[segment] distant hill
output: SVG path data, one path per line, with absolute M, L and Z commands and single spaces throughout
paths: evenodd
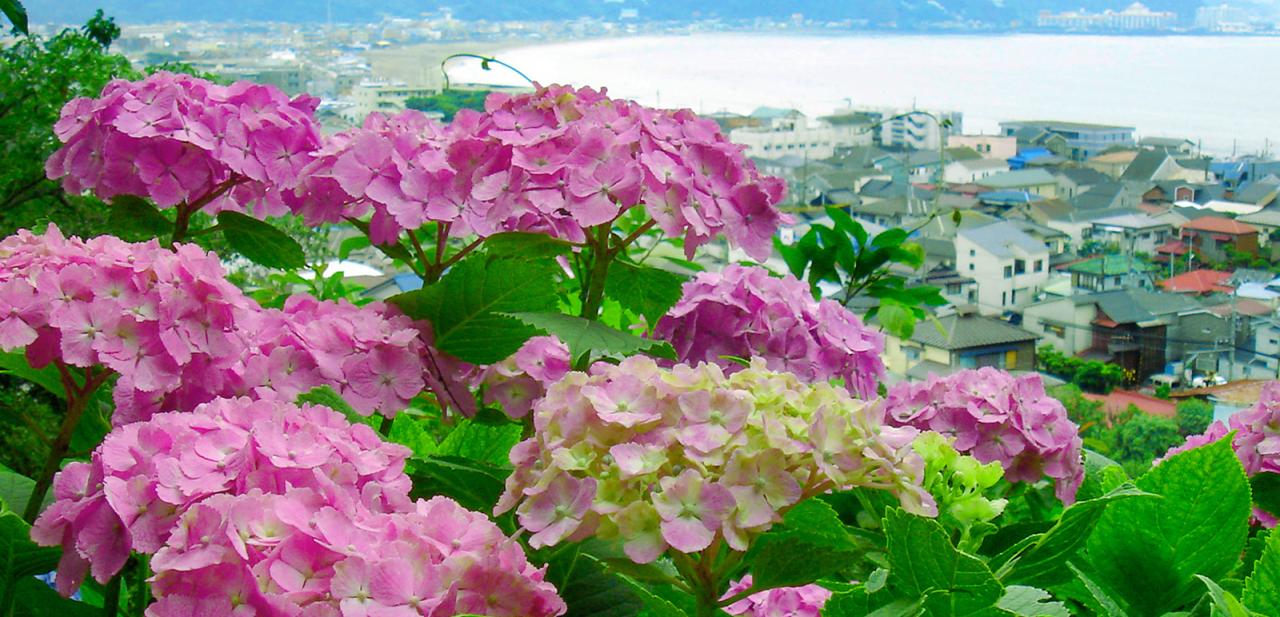
M 617 19 L 622 9 L 636 9 L 640 20 L 683 20 L 716 17 L 732 21 L 761 18 L 786 19 L 795 14 L 823 21 L 868 20 L 873 26 L 906 28 L 952 20 L 973 20 L 1004 27 L 1014 21 L 1031 22 L 1041 10 L 1060 11 L 1082 9 L 1094 11 L 1123 9 L 1132 0 L 724 0 L 693 2 L 686 0 L 471 0 L 448 2 L 397 0 L 220 0 L 213 2 L 156 0 L 26 0 L 33 23 L 83 23 L 99 7 L 122 23 L 148 23 L 166 21 L 273 21 L 303 23 L 325 22 L 330 11 L 335 22 L 378 22 L 383 16 L 412 17 L 450 7 L 455 17 L 466 20 L 560 20 L 584 17 Z M 1144 3 L 1153 10 L 1172 10 L 1189 23 L 1203 0 L 1148 0 Z

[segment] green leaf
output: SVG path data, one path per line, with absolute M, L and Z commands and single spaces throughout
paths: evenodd
M 1010 557 L 1003 554 L 993 559 L 990 564 L 997 572 L 997 576 L 1005 583 L 1019 583 L 1048 586 L 1061 582 L 1071 577 L 1065 562 L 1084 545 L 1109 504 L 1126 499 L 1140 498 L 1155 499 L 1155 495 L 1127 485 L 1096 499 L 1077 502 L 1065 510 L 1053 527 L 1044 533 L 1033 536 L 1034 540 L 1025 547 L 1017 547 L 1016 553 Z
M 658 321 L 681 297 L 685 277 L 661 269 L 616 261 L 609 268 L 606 279 L 605 291 L 608 296 L 616 300 L 624 307 L 645 317 L 650 327 L 656 325 Z
M 0 465 L 0 507 L 1 512 L 5 507 L 14 512 L 20 513 L 24 512 L 35 485 L 35 481 Z M 53 501 L 53 491 L 46 491 L 43 508 Z
M 523 232 L 504 232 L 487 237 L 483 244 L 485 252 L 492 257 L 529 259 L 533 258 L 552 257 L 569 253 L 573 247 L 567 242 L 543 233 Z
M 296 397 L 296 403 L 301 404 L 305 403 L 327 407 L 344 415 L 348 421 L 354 424 L 364 424 L 378 428 L 381 418 L 361 414 L 348 403 L 329 385 L 322 385 L 300 394 Z
M 0 352 L 0 373 L 9 374 L 31 382 L 43 388 L 60 399 L 65 400 L 65 393 L 59 373 L 52 363 L 41 369 L 35 369 L 31 367 L 24 353 L 20 352 Z
M 30 538 L 30 526 L 19 517 L 14 511 L 0 511 L 0 614 L 4 612 L 18 596 L 16 587 L 19 580 L 52 570 L 56 567 L 61 555 L 59 548 L 41 547 L 35 544 Z
M 1111 617 L 1128 617 L 1132 612 L 1123 598 L 1115 596 L 1102 586 L 1098 580 L 1099 576 L 1088 563 L 1073 559 L 1068 562 L 1068 567 L 1076 577 L 1072 584 L 1081 586 L 1087 594 L 1090 607 L 1095 614 L 1104 615 Z
M 306 267 L 305 255 L 302 248 L 294 239 L 268 223 L 234 211 L 222 211 L 217 215 L 218 227 L 224 237 L 234 250 L 253 262 L 270 268 L 291 269 Z
M 1280 517 L 1280 474 L 1269 472 L 1261 472 L 1250 478 L 1251 491 L 1253 502 L 1261 509 L 1275 516 Z
M 860 585 L 848 590 L 833 594 L 824 605 L 821 612 L 821 617 L 913 617 L 921 614 L 925 598 L 911 599 L 894 599 L 886 593 L 869 593 L 865 586 Z
M 559 548 L 547 563 L 547 580 L 555 585 L 568 607 L 567 617 L 631 617 L 641 615 L 652 617 L 689 617 L 675 603 L 628 576 L 610 570 L 599 557 L 588 552 L 585 544 L 570 544 Z M 692 597 L 667 587 L 663 595 L 691 601 Z
M 15 600 L 11 617 L 103 617 L 103 611 L 86 603 L 63 598 L 58 593 L 43 582 L 33 577 L 25 577 L 14 584 Z
M 1252 572 L 1246 580 L 1242 597 L 1246 607 L 1264 615 L 1280 615 L 1280 534 L 1273 532 L 1268 535 L 1265 549 L 1261 557 L 1254 565 Z
M 366 236 L 352 236 L 342 241 L 339 246 L 338 254 L 338 258 L 342 260 L 347 260 L 353 251 L 372 246 L 370 239 Z
M 863 225 L 851 217 L 844 209 L 832 206 L 828 206 L 825 210 L 834 223 L 836 229 L 852 237 L 856 245 L 860 250 L 867 246 L 867 241 L 868 235 Z
M 28 18 L 25 10 L 21 3 L 16 0 L 0 0 L 0 12 L 3 12 L 17 31 L 25 35 L 28 34 Z
M 877 317 L 879 321 L 889 333 L 903 339 L 910 338 L 914 331 L 916 319 L 909 309 L 898 301 L 883 297 L 880 302 Z
M 1087 500 L 1102 496 L 1124 483 L 1129 481 L 1129 477 L 1118 463 L 1092 450 L 1085 449 L 1084 454 L 1084 462 L 1085 476 L 1076 496 L 1078 500 Z
M 1197 574 L 1196 578 L 1202 582 L 1208 590 L 1208 596 L 1211 601 L 1211 614 L 1215 617 L 1251 617 L 1250 613 L 1241 602 L 1210 578 Z
M 521 439 L 523 424 L 507 421 L 500 423 L 472 418 L 462 421 L 452 430 L 438 446 L 437 453 L 441 456 L 454 456 L 483 462 L 499 467 L 509 467 L 509 452 Z M 501 414 L 492 410 L 482 410 L 482 414 Z
M 1016 585 L 1006 587 L 1005 594 L 997 603 L 998 607 L 1020 617 L 1070 617 L 1070 613 L 1062 602 L 1053 601 L 1049 593 L 1039 588 Z
M 558 338 L 568 346 L 572 357 L 576 358 L 588 351 L 595 351 L 613 355 L 629 355 L 640 352 L 675 360 L 675 353 L 670 344 L 663 341 L 643 338 L 614 329 L 595 321 L 559 313 L 529 312 L 513 312 L 508 315 Z
M 384 254 L 393 259 L 408 264 L 413 264 L 415 260 L 409 249 L 402 244 L 397 243 L 388 245 L 378 244 L 373 244 L 374 247 Z M 362 232 L 365 236 L 369 236 L 370 232 L 370 227 L 369 223 L 354 218 L 348 217 L 346 220 Z
M 512 356 L 523 343 L 537 334 L 537 330 L 507 315 L 514 312 L 554 310 L 557 301 L 555 279 L 558 268 L 553 261 L 538 261 L 507 259 L 490 260 L 480 254 L 473 254 L 455 265 L 438 283 L 393 297 L 391 301 L 412 318 L 430 320 L 433 329 L 435 346 L 446 353 L 473 364 L 491 364 Z
M 141 240 L 153 238 L 163 238 L 173 233 L 175 224 L 165 217 L 151 201 L 132 195 L 119 195 L 111 199 L 109 222 L 109 227 L 115 234 L 130 240 Z
M 762 590 L 778 587 L 804 585 L 840 570 L 858 557 L 858 547 L 831 506 L 821 500 L 809 499 L 792 508 L 786 515 L 782 524 L 774 527 L 758 538 L 746 557 L 755 587 Z
M 386 438 L 390 441 L 410 448 L 414 457 L 423 458 L 437 453 L 438 446 L 434 437 L 422 421 L 403 411 L 395 417 L 390 431 Z
M 907 597 L 928 596 L 925 604 L 928 615 L 955 616 L 979 614 L 994 606 L 1002 596 L 1004 590 L 985 563 L 975 557 L 957 550 L 952 544 L 947 533 L 937 521 L 909 514 L 898 508 L 892 508 L 885 513 L 884 526 L 887 543 L 891 584 Z
M 1140 614 L 1155 615 L 1178 608 L 1201 594 L 1201 585 L 1193 576 L 1199 573 L 1215 579 L 1227 574 L 1239 560 L 1246 539 L 1251 502 L 1245 473 L 1227 438 L 1179 454 L 1161 463 L 1137 481 L 1139 489 L 1160 495 L 1163 499 L 1128 499 L 1108 506 L 1087 544 L 1090 561 L 1103 584 L 1127 600 Z
M 413 489 L 411 494 L 414 498 L 441 495 L 452 498 L 467 509 L 490 513 L 503 492 L 506 479 L 510 471 L 491 464 L 458 457 L 444 456 L 430 456 L 425 458 L 411 460 L 408 473 L 413 482 Z

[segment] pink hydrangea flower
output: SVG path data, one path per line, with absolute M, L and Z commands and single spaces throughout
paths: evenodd
M 466 613 L 516 617 L 562 615 L 567 608 L 541 570 L 528 562 L 522 549 L 484 515 L 466 510 L 445 497 L 411 503 L 404 467 L 409 449 L 385 442 L 365 424 L 352 424 L 329 408 L 243 399 L 218 399 L 187 413 L 168 413 L 112 430 L 88 463 L 72 463 L 55 478 L 55 501 L 37 520 L 31 535 L 39 544 L 63 546 L 57 585 L 64 595 L 74 592 L 87 573 L 104 583 L 121 570 L 131 551 L 150 554 L 156 600 L 147 613 L 156 617 L 257 612 L 264 614 L 371 615 L 414 614 L 449 615 Z
M 283 214 L 278 188 L 295 185 L 311 152 L 321 147 L 321 135 L 313 117 L 319 100 L 306 95 L 290 98 L 274 86 L 239 82 L 226 87 L 184 74 L 158 72 L 138 82 L 115 80 L 106 85 L 97 99 L 75 99 L 67 103 L 53 131 L 64 145 L 45 162 L 48 178 L 60 179 L 65 190 L 76 194 L 88 190 L 105 200 L 124 194 L 150 198 L 161 208 L 207 201 L 206 208 L 213 212 L 225 209 L 242 210 L 252 202 L 260 214 Z
M 640 564 L 652 561 L 669 549 L 687 553 L 699 552 L 720 538 L 735 550 L 746 551 L 752 539 L 772 527 L 790 507 L 820 492 L 857 486 L 886 489 L 899 496 L 904 507 L 921 514 L 936 514 L 936 505 L 921 485 L 925 464 L 910 446 L 916 430 L 885 426 L 881 403 L 860 401 L 826 383 L 805 384 L 792 374 L 770 372 L 759 358 L 751 366 L 728 376 L 715 364 L 661 368 L 649 357 L 635 356 L 615 365 L 599 362 L 587 373 L 569 372 L 533 407 L 534 436 L 513 448 L 510 459 L 515 469 L 495 510 L 499 513 L 515 508 L 521 525 L 532 533 L 532 546 L 546 546 L 592 534 L 605 539 L 620 538 L 627 556 Z
M 482 114 L 463 109 L 447 127 L 430 121 L 421 113 L 410 111 L 391 117 L 373 113 L 362 127 L 336 135 L 311 155 L 311 161 L 301 173 L 302 183 L 282 195 L 291 208 L 313 223 L 370 214 L 373 240 L 383 243 L 395 242 L 403 230 L 414 230 L 430 221 L 449 225 L 450 234 L 487 236 L 504 231 L 535 231 L 581 243 L 587 228 L 612 222 L 631 207 L 643 207 L 668 235 L 683 236 L 689 253 L 721 232 L 758 260 L 769 256 L 773 233 L 785 217 L 775 208 L 785 189 L 780 179 L 761 177 L 739 147 L 729 142 L 712 121 L 698 118 L 688 110 L 671 111 L 650 109 L 630 101 L 607 98 L 606 92 L 562 86 L 537 86 L 533 94 L 491 95 Z
M 970 454 L 983 463 L 999 461 L 1010 481 L 1034 482 L 1047 475 L 1055 480 L 1055 495 L 1066 504 L 1072 503 L 1077 489 L 1083 480 L 1082 443 L 1075 425 L 1060 402 L 1046 394 L 1038 375 L 1014 377 L 1002 371 L 988 367 L 974 370 L 964 370 L 947 377 L 930 376 L 925 382 L 901 383 L 890 389 L 886 401 L 888 421 L 892 424 L 937 432 L 955 438 L 953 445 L 960 453 Z
M 831 591 L 817 585 L 811 584 L 798 587 L 785 587 L 770 589 L 753 594 L 724 608 L 729 615 L 752 617 L 819 617 L 825 604 L 833 595 Z M 731 598 L 749 589 L 753 583 L 751 575 L 747 575 L 738 581 L 731 584 L 723 599 Z
M 763 358 L 771 370 L 792 372 L 807 381 L 824 381 L 835 378 L 842 379 L 849 391 L 863 398 L 873 398 L 885 371 L 880 355 L 884 346 L 883 334 L 867 327 L 852 313 L 832 300 L 814 301 L 808 285 L 788 275 L 783 278 L 772 277 L 764 268 L 729 265 L 722 271 L 701 273 L 684 285 L 682 298 L 657 324 L 654 335 L 672 343 L 682 363 L 710 362 L 718 364 L 727 372 L 737 371 L 741 365 L 724 357 Z
M 377 302 L 360 308 L 346 302 L 321 302 L 306 296 L 290 297 L 282 310 L 264 309 L 228 281 L 216 256 L 189 244 L 169 251 L 155 242 L 129 244 L 105 235 L 87 241 L 65 237 L 52 225 L 42 236 L 25 231 L 0 241 L 0 308 L 9 307 L 0 324 L 0 349 L 25 349 L 30 362 L 37 367 L 56 361 L 75 367 L 105 367 L 120 375 L 114 387 L 114 424 L 121 425 L 164 411 L 189 410 L 218 396 L 293 397 L 317 386 L 329 384 L 361 412 L 394 415 L 424 388 L 422 339 L 412 320 Z

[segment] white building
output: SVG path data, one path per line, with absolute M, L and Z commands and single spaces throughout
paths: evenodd
M 1126 214 L 1093 220 L 1086 239 L 1107 244 L 1115 244 L 1123 254 L 1132 255 L 1138 253 L 1154 254 L 1156 249 L 1174 236 L 1172 225 L 1145 214 Z
M 958 184 L 977 183 L 981 180 L 995 174 L 1009 171 L 1008 163 L 1004 160 L 983 158 L 949 162 L 944 168 L 943 178 L 945 182 Z
M 957 270 L 960 275 L 975 279 L 978 289 L 978 305 L 984 312 L 996 314 L 1030 304 L 1040 294 L 1049 277 L 1050 252 L 1043 242 L 1036 239 L 1011 222 L 1001 221 L 989 225 L 959 231 L 955 240 Z
M 392 114 L 405 110 L 407 99 L 432 96 L 439 93 L 438 89 L 427 86 L 413 86 L 403 83 L 371 82 L 359 84 L 353 87 L 351 93 L 352 105 L 341 112 L 345 119 L 354 123 L 361 123 L 368 114 L 377 111 Z
M 833 157 L 837 149 L 871 145 L 873 136 L 863 125 L 833 125 L 822 123 L 811 126 L 799 122 L 790 125 L 778 124 L 767 126 L 738 128 L 731 131 L 729 137 L 732 142 L 746 146 L 746 155 L 765 158 L 776 158 L 787 155 L 795 155 L 815 160 Z
M 948 147 L 968 147 L 979 153 L 983 158 L 990 159 L 1006 160 L 1017 156 L 1017 138 L 1013 136 L 995 135 L 949 135 L 947 142 Z

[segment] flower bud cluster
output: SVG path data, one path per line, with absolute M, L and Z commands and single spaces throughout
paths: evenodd
M 970 454 L 982 463 L 999 462 L 1009 481 L 1035 482 L 1047 475 L 1055 480 L 1055 495 L 1066 504 L 1072 503 L 1077 489 L 1083 480 L 1082 441 L 1062 404 L 1046 394 L 1038 374 L 1016 377 L 997 369 L 987 368 L 963 370 L 946 377 L 930 376 L 925 382 L 901 383 L 890 389 L 886 402 L 888 422 L 943 434 L 954 438 L 953 446 L 958 452 Z
M 719 536 L 734 550 L 746 551 L 752 539 L 775 524 L 792 505 L 822 492 L 862 486 L 892 490 L 912 512 L 935 514 L 933 499 L 921 488 L 923 461 L 910 447 L 916 429 L 885 426 L 882 404 L 853 399 L 844 391 L 823 383 L 807 385 L 792 374 L 770 372 L 760 360 L 728 377 L 713 363 L 662 369 L 652 359 L 636 355 L 615 366 L 598 362 L 589 373 L 573 372 L 552 387 L 534 407 L 535 436 L 517 445 L 510 454 L 515 470 L 495 511 L 516 510 L 519 523 L 531 533 L 530 545 L 540 547 L 591 536 L 622 539 L 625 553 L 638 564 L 652 561 L 669 548 L 685 553 L 701 552 Z

